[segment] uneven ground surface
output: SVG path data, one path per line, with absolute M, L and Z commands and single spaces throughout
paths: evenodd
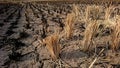
M 60 55 L 60 59 L 56 60 L 58 61 L 53 61 L 50 57 L 50 55 L 48 51 L 45 46 L 41 46 L 43 45 L 38 41 L 41 40 L 47 36 L 51 35 L 54 31 L 55 29 L 59 27 L 59 28 L 63 29 L 66 16 L 69 12 L 70 14 L 72 9 L 72 4 L 51 4 L 29 3 L 25 3 L 20 5 L 18 4 L 0 4 L 0 51 L 0 68 L 88 68 L 96 56 L 101 50 L 101 49 L 105 49 L 99 57 L 99 58 L 94 65 L 93 68 L 120 68 L 120 50 L 119 50 L 116 52 L 111 52 L 113 51 L 109 48 L 109 44 L 105 44 L 107 43 L 103 41 L 105 40 L 109 40 L 109 30 L 106 29 L 103 33 L 102 37 L 100 38 L 98 37 L 96 38 L 97 46 L 96 48 L 97 50 L 95 54 L 94 50 L 90 52 L 84 52 L 80 49 L 81 47 L 81 41 L 83 40 L 84 34 L 83 34 L 86 27 L 85 26 L 85 21 L 81 19 L 83 19 L 85 12 L 86 4 L 79 4 L 80 10 L 81 17 L 80 15 L 80 21 L 76 22 L 74 26 L 74 30 L 73 35 L 70 39 L 63 39 L 65 38 L 60 39 L 60 43 L 62 47 Z M 118 14 L 120 14 L 120 4 L 115 6 L 119 6 L 118 10 Z M 101 14 L 101 20 L 103 19 L 104 15 L 102 16 Z M 44 26 L 47 26 L 47 29 L 45 29 Z

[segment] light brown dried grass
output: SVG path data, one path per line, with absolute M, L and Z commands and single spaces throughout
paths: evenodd
M 93 45 L 92 44 L 94 37 L 98 29 L 100 24 L 95 20 L 96 21 L 91 21 L 88 26 L 87 26 L 84 34 L 83 43 L 83 50 L 86 51 L 90 50 L 90 49 Z
M 72 13 L 68 14 L 65 21 L 65 28 L 64 26 L 65 34 L 66 38 L 70 38 L 72 36 L 73 32 L 73 26 L 75 22 L 75 15 L 72 11 Z
M 55 59 L 59 58 L 60 50 L 59 37 L 59 35 L 58 34 L 54 34 L 52 35 L 51 35 L 45 38 L 43 41 L 45 43 L 48 50 L 52 58 L 52 59 L 57 60 Z
M 90 13 L 91 6 L 87 6 L 85 10 L 85 21 L 88 22 Z
M 104 24 L 104 28 L 106 28 L 110 27 L 111 28 L 114 24 L 114 22 L 110 20 L 111 13 L 112 13 L 115 8 L 114 6 L 110 6 L 106 8 L 105 11 L 105 19 L 103 23 Z
M 84 19 L 86 23 L 89 23 L 90 20 L 98 20 L 100 12 L 102 11 L 101 8 L 102 10 L 102 6 L 92 5 L 94 6 L 87 5 L 86 9 L 85 10 L 85 19 Z
M 117 21 L 116 19 L 115 26 L 114 24 L 112 28 L 113 30 L 113 31 L 111 35 L 111 43 L 112 41 L 111 47 L 113 50 L 117 50 L 120 46 L 120 16 Z
M 76 17 L 78 18 L 80 14 L 80 7 L 77 5 L 73 4 L 73 12 L 74 12 Z

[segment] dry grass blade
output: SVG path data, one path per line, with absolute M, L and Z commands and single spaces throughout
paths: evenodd
M 77 4 L 73 4 L 73 10 L 72 11 L 74 12 L 75 16 L 75 21 L 79 22 L 79 20 L 80 22 L 82 18 L 80 17 L 82 17 L 81 12 L 80 6 Z
M 87 6 L 85 10 L 85 21 L 88 22 L 89 18 L 89 17 L 91 6 Z
M 73 13 L 69 13 L 71 14 L 68 14 L 66 19 L 65 26 L 64 28 L 66 37 L 69 38 L 72 36 L 73 31 L 72 27 L 73 29 L 73 25 L 75 21 L 75 14 Z
M 96 57 L 89 67 L 89 68 L 93 68 L 92 67 L 97 60 L 99 58 Z
M 118 20 L 117 20 L 115 24 L 112 29 L 113 29 L 113 34 L 112 32 L 111 36 L 112 40 L 111 38 L 112 43 L 111 47 L 113 50 L 117 50 L 119 48 L 120 42 L 120 19 Z
M 114 22 L 110 20 L 110 16 L 113 11 L 115 8 L 114 6 L 108 6 L 110 7 L 106 8 L 105 13 L 105 19 L 103 23 L 104 27 L 104 29 L 109 28 L 111 28 L 114 24 Z
M 73 12 L 74 12 L 76 17 L 78 17 L 80 15 L 79 6 L 74 4 L 73 5 Z
M 98 29 L 100 24 L 96 21 L 91 21 L 89 25 L 87 27 L 85 31 L 85 32 L 84 36 L 85 34 L 83 41 L 83 50 L 86 51 L 90 49 L 91 48 L 91 44 L 96 33 Z
M 105 20 L 109 20 L 111 14 L 115 7 L 113 6 L 108 6 L 110 7 L 106 8 L 105 13 Z
M 49 51 L 53 60 L 54 58 L 55 60 L 59 57 L 60 51 L 59 38 L 58 34 L 53 34 L 53 35 L 46 37 L 44 40 L 45 43 L 47 48 Z

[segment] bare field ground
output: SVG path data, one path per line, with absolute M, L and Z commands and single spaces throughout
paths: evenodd
M 97 4 L 75 3 L 77 4 L 69 3 L 45 3 L 43 4 L 38 2 L 30 3 L 25 2 L 23 3 L 6 3 L 8 4 L 2 3 L 0 5 L 0 57 L 0 68 L 120 68 L 120 15 L 120 4 L 116 3 L 105 3 Z

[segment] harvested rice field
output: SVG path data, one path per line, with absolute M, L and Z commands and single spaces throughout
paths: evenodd
M 86 2 L 72 1 L 43 1 L 15 2 L 0 2 L 0 68 L 120 68 L 120 2 L 107 1 L 99 2 L 92 2 L 92 0 L 87 0 Z

